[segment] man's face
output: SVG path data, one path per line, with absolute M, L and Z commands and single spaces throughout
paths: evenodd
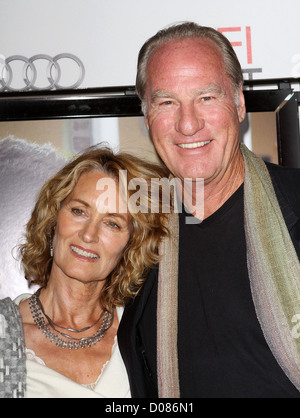
M 211 40 L 195 39 L 174 40 L 160 47 L 149 60 L 147 70 L 146 104 L 148 112 L 146 116 L 146 124 L 154 144 L 159 155 L 175 177 L 182 179 L 187 178 L 204 178 L 207 183 L 213 181 L 220 181 L 228 171 L 233 170 L 239 153 L 239 124 L 245 116 L 244 96 L 240 90 L 238 107 L 232 85 L 224 70 L 222 55 Z

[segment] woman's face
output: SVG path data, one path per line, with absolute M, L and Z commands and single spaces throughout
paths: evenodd
M 116 266 L 122 257 L 125 248 L 129 240 L 131 229 L 131 219 L 126 210 L 122 214 L 118 209 L 119 205 L 118 186 L 114 179 L 99 171 L 92 171 L 82 175 L 72 192 L 65 200 L 58 214 L 53 243 L 54 257 L 50 277 L 73 279 L 84 283 L 103 282 Z M 104 190 L 100 183 L 107 180 L 110 182 L 110 186 Z

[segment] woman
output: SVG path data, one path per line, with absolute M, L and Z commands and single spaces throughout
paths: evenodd
M 144 209 L 158 204 L 151 195 L 150 182 L 153 177 L 159 178 L 167 175 L 162 168 L 143 162 L 136 158 L 125 154 L 114 155 L 110 150 L 92 148 L 69 163 L 45 184 L 41 190 L 26 231 L 26 242 L 19 247 L 26 280 L 41 287 L 34 295 L 22 295 L 13 302 L 8 298 L 0 301 L 0 397 L 130 397 L 128 378 L 118 348 L 116 335 L 124 304 L 138 292 L 150 267 L 158 261 L 158 247 L 160 240 L 167 232 L 165 227 L 166 215 Z M 134 179 L 141 179 L 149 187 L 139 188 L 139 199 L 133 199 L 136 190 L 131 190 Z M 137 211 L 137 200 L 140 207 Z

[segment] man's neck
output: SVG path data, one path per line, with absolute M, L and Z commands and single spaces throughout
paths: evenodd
M 231 197 L 244 181 L 244 164 L 242 156 L 240 156 L 221 178 L 210 181 L 204 181 L 204 185 L 202 195 L 203 202 L 199 202 L 199 197 L 196 196 L 196 186 L 187 188 L 189 189 L 184 189 L 184 193 L 191 194 L 189 190 L 193 190 L 192 194 L 192 198 L 186 198 L 184 202 L 191 202 L 186 204 L 185 205 L 190 212 L 196 217 L 202 220 L 207 218 L 215 212 Z

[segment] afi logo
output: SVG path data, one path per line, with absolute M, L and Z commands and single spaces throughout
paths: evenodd
M 243 47 L 246 54 L 246 64 L 249 65 L 253 64 L 252 44 L 251 31 L 251 26 L 246 26 L 245 28 L 239 27 L 224 27 L 218 28 L 218 31 L 228 38 L 231 43 L 232 47 Z M 255 68 L 249 67 L 251 68 L 243 68 L 243 73 L 248 74 L 249 81 L 253 79 L 253 73 L 262 73 L 262 68 Z M 232 33 L 239 33 L 236 41 L 231 39 L 237 37 Z M 245 61 L 244 59 L 240 61 Z M 252 87 L 249 88 L 252 89 Z
M 245 32 L 243 36 L 244 37 L 244 41 L 231 41 L 231 45 L 234 47 L 239 47 L 246 46 L 247 64 L 253 64 L 252 53 L 251 30 L 251 26 L 246 26 L 245 28 Z M 228 34 L 228 33 L 233 32 L 242 32 L 242 28 L 240 27 L 224 27 L 222 28 L 218 28 L 218 31 L 226 36 L 230 41 Z

